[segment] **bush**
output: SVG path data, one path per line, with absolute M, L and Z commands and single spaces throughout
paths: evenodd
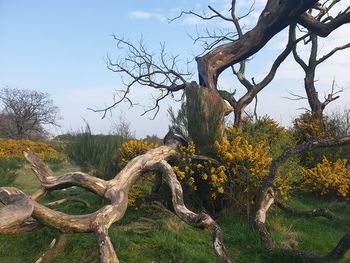
M 0 137 L 0 159 L 19 159 L 24 160 L 23 151 L 28 149 L 36 153 L 43 159 L 47 161 L 57 161 L 61 159 L 58 152 L 50 145 L 46 143 L 28 140 L 24 140 L 2 139 Z
M 293 134 L 295 139 L 298 144 L 310 141 L 334 138 L 337 134 L 336 129 L 337 131 L 336 123 L 326 116 L 321 119 L 316 117 L 311 113 L 304 113 L 298 118 L 294 120 Z M 318 163 L 322 162 L 324 155 L 329 160 L 334 161 L 342 157 L 347 147 L 333 147 L 331 148 L 320 148 L 306 151 L 301 154 L 301 164 L 304 166 L 309 168 L 314 167 Z
M 156 148 L 159 145 L 151 143 L 145 140 L 131 140 L 122 144 L 122 145 L 119 152 L 120 155 L 121 167 L 123 167 L 132 159 L 138 156 L 147 152 L 148 150 Z
M 251 144 L 254 146 L 260 143 L 263 143 L 270 148 L 270 153 L 273 158 L 277 157 L 281 154 L 283 150 L 295 144 L 295 141 L 292 133 L 285 128 L 281 126 L 274 120 L 268 116 L 264 116 L 253 122 L 251 119 L 247 118 L 244 119 L 244 123 L 242 131 L 238 132 L 235 128 L 228 128 L 227 133 L 230 140 L 233 140 L 236 136 L 240 136 L 243 140 L 247 140 Z
M 185 193 L 192 206 L 205 205 L 207 209 L 214 210 L 222 209 L 225 204 L 231 206 L 231 205 L 238 206 L 241 211 L 249 211 L 257 189 L 269 173 L 269 169 L 272 159 L 270 155 L 269 147 L 262 142 L 258 143 L 254 146 L 239 136 L 234 137 L 231 133 L 228 137 L 221 142 L 215 142 L 214 158 L 220 162 L 210 161 L 196 160 L 194 156 L 196 152 L 195 145 L 191 142 L 188 147 L 181 147 L 173 168 L 185 191 Z M 291 187 L 294 176 L 291 172 L 283 176 L 279 173 L 275 187 L 278 194 L 286 199 L 287 194 Z
M 12 158 L 8 158 L 6 159 L 0 159 L 0 187 L 4 186 L 8 186 L 12 184 L 16 178 L 17 174 L 17 170 L 22 167 L 22 162 L 18 160 Z
M 329 161 L 325 156 L 320 164 L 319 162 L 315 167 L 311 168 L 302 168 L 302 172 L 301 187 L 305 192 L 312 192 L 317 193 L 321 195 L 336 195 L 341 197 L 345 197 L 349 195 L 350 179 L 350 165 L 347 165 L 347 159 L 339 159 L 334 162 Z
M 184 190 L 186 200 L 187 200 L 192 207 L 199 207 L 206 206 L 207 209 L 213 209 L 215 205 L 215 200 L 221 197 L 225 190 L 225 185 L 228 179 L 224 165 L 219 165 L 210 160 L 206 161 L 193 159 L 196 152 L 196 148 L 193 142 L 190 142 L 187 147 L 181 147 L 175 161 L 174 160 L 173 167 L 174 171 Z
M 157 144 L 150 143 L 145 140 L 129 140 L 131 141 L 124 142 L 120 148 L 119 152 L 121 169 L 132 159 L 147 152 L 149 150 L 157 147 Z M 128 202 L 129 206 L 137 206 L 140 202 L 144 200 L 149 193 L 148 188 L 140 181 L 151 181 L 153 184 L 155 177 L 155 175 L 151 173 L 138 180 L 138 183 L 134 184 L 131 188 L 128 195 Z
M 88 171 L 98 177 L 105 179 L 110 179 L 115 176 L 120 168 L 118 158 L 118 149 L 123 141 L 122 137 L 110 135 L 92 135 L 89 125 L 87 125 L 84 131 L 73 135 L 67 138 L 65 144 L 65 152 L 68 158 L 76 164 L 80 166 L 83 171 Z

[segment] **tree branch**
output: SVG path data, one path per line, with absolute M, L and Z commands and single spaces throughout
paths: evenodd
M 215 251 L 221 262 L 229 263 L 234 262 L 230 257 L 224 245 L 223 241 L 221 228 L 219 226 L 210 216 L 204 213 L 196 214 L 188 209 L 184 204 L 182 187 L 177 178 L 172 168 L 166 161 L 162 160 L 162 161 L 156 163 L 151 167 L 157 171 L 162 172 L 163 177 L 166 182 L 169 186 L 172 192 L 172 200 L 175 212 L 179 217 L 187 223 L 195 227 L 204 228 L 208 228 L 212 234 L 213 240 L 213 244 Z
M 319 64 L 323 62 L 329 58 L 338 51 L 346 49 L 350 47 L 350 42 L 346 44 L 345 45 L 334 48 L 334 49 L 325 55 L 321 58 L 317 60 L 317 64 Z
M 336 218 L 335 214 L 331 212 L 328 208 L 318 208 L 311 210 L 301 210 L 293 208 L 284 203 L 277 198 L 275 196 L 274 201 L 274 203 L 281 209 L 285 212 L 291 215 L 301 217 L 324 217 L 328 219 L 328 220 L 332 220 L 336 219 Z
M 24 222 L 31 217 L 34 207 L 33 203 L 27 195 L 21 191 L 13 187 L 0 187 L 0 202 L 6 206 L 0 209 L 0 230 L 13 227 Z
M 255 53 L 259 50 L 276 34 L 293 22 L 304 12 L 313 5 L 317 1 L 285 1 L 281 2 L 272 0 L 269 0 L 259 18 L 257 25 L 251 30 L 246 33 L 237 41 L 219 46 L 209 52 L 204 56 L 196 58 L 200 78 L 200 85 L 207 87 L 216 87 L 218 77 L 222 71 L 238 62 L 242 61 Z
M 333 31 L 342 25 L 350 22 L 350 8 L 348 7 L 342 12 L 334 18 L 327 18 L 328 22 L 323 22 L 319 21 L 311 15 L 307 13 L 303 13 L 298 20 L 299 25 L 300 24 L 314 33 L 321 37 L 326 37 Z

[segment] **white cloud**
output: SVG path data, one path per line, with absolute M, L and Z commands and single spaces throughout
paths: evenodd
M 166 22 L 166 20 L 167 20 L 165 16 L 159 13 L 153 12 L 146 12 L 141 10 L 137 10 L 128 13 L 130 19 L 141 19 L 146 20 L 151 19 L 155 19 L 161 22 Z

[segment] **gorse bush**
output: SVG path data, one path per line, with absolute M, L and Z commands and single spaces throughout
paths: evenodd
M 196 150 L 194 143 L 191 141 L 187 147 L 184 146 L 180 147 L 179 153 L 177 154 L 177 158 L 173 166 L 174 171 L 185 189 L 185 193 L 191 194 L 191 192 L 195 191 L 199 197 L 198 200 L 202 199 L 204 201 L 209 202 L 213 202 L 216 198 L 224 193 L 225 189 L 225 183 L 227 182 L 228 178 L 225 172 L 225 168 L 223 165 L 219 165 L 210 160 L 206 161 L 198 160 L 194 159 L 194 157 Z
M 51 145 L 41 142 L 34 141 L 28 140 L 24 140 L 2 139 L 0 137 L 0 160 L 5 159 L 17 159 L 24 160 L 23 151 L 28 149 L 36 153 L 43 159 L 47 161 L 57 161 L 62 158 L 59 154 Z
M 256 189 L 264 178 L 268 175 L 269 169 L 272 159 L 269 152 L 269 147 L 264 145 L 263 143 L 259 143 L 254 147 L 245 140 L 238 136 L 232 140 L 225 139 L 220 143 L 216 141 L 215 148 L 220 161 L 224 163 L 227 168 L 230 172 L 233 180 L 243 192 L 252 192 L 251 189 Z
M 293 135 L 295 137 L 296 143 L 300 144 L 305 142 L 333 138 L 336 136 L 336 128 L 331 120 L 327 116 L 323 116 L 322 120 L 311 113 L 304 113 L 298 118 L 294 120 Z M 306 167 L 310 168 L 321 162 L 325 155 L 328 159 L 334 161 L 342 156 L 342 152 L 341 147 L 334 147 L 332 148 L 322 148 L 311 150 L 306 151 L 301 154 L 301 164 Z
M 196 151 L 195 145 L 191 142 L 188 147 L 181 147 L 177 159 L 174 163 L 173 168 L 179 180 L 185 189 L 186 195 L 191 195 L 187 199 L 191 202 L 197 202 L 202 201 L 198 204 L 209 204 L 210 207 L 216 207 L 223 201 L 226 205 L 233 206 L 247 212 L 252 208 L 251 204 L 253 203 L 256 192 L 264 179 L 268 176 L 270 166 L 272 159 L 269 146 L 262 142 L 258 142 L 254 146 L 240 136 L 234 131 L 235 135 L 228 130 L 227 137 L 220 142 L 215 142 L 213 156 L 214 160 L 195 159 Z M 290 172 L 288 173 L 279 173 L 276 180 L 274 187 L 279 196 L 286 199 L 288 192 L 292 189 L 292 185 L 294 178 L 294 173 Z
M 124 142 L 121 146 L 119 150 L 119 156 L 121 168 L 122 168 L 131 160 L 136 157 L 145 153 L 149 150 L 156 148 L 159 145 L 147 142 L 146 140 L 129 140 L 131 141 Z M 131 188 L 128 195 L 128 204 L 131 206 L 136 206 L 141 203 L 149 193 L 148 189 L 144 187 L 145 185 L 140 182 L 142 181 L 151 182 L 153 185 L 156 176 L 152 173 L 148 173 L 139 179 L 137 184 L 134 184 Z
M 95 176 L 105 179 L 109 179 L 115 176 L 118 170 L 120 169 L 118 157 L 118 148 L 122 145 L 123 138 L 111 135 L 92 135 L 89 125 L 87 125 L 85 129 L 80 132 L 69 137 L 65 142 L 65 152 L 68 158 L 76 164 L 81 167 L 82 170 L 91 172 Z
M 237 129 L 229 127 L 227 129 L 227 134 L 230 140 L 234 139 L 236 136 L 240 136 L 244 140 L 248 140 L 246 141 L 254 146 L 260 143 L 263 143 L 270 148 L 270 155 L 274 158 L 281 154 L 283 150 L 295 144 L 295 141 L 292 133 L 285 128 L 279 125 L 276 121 L 269 117 L 265 116 L 253 121 L 249 118 L 244 118 L 243 123 L 244 123 L 242 131 L 237 131 Z
M 311 168 L 302 168 L 301 188 L 306 192 L 311 192 L 316 193 L 322 195 L 336 195 L 340 197 L 345 197 L 349 195 L 350 179 L 350 165 L 347 165 L 347 159 L 340 159 L 334 162 L 329 161 L 325 156 L 320 164 L 319 162 L 315 167 Z
M 327 128 L 327 119 L 325 118 L 321 119 L 316 117 L 311 113 L 305 113 L 301 115 L 300 116 L 300 117 L 295 119 L 293 123 L 294 125 L 294 135 L 298 143 L 301 143 L 312 140 L 329 138 L 333 136 L 332 132 L 328 129 Z
M 129 140 L 131 141 L 124 142 L 121 146 L 120 150 L 119 151 L 120 157 L 121 167 L 123 167 L 132 159 L 138 156 L 147 152 L 148 150 L 156 148 L 159 145 L 151 143 L 145 140 Z
M 335 119 L 335 116 L 325 116 L 321 119 L 317 118 L 310 113 L 304 113 L 298 118 L 294 121 L 294 125 L 293 132 L 296 139 L 297 143 L 302 143 L 308 141 L 316 140 L 333 138 L 337 136 L 342 136 L 346 135 L 346 126 L 347 124 Z M 344 158 L 348 158 L 350 155 L 349 146 L 334 146 L 336 147 L 323 148 L 315 149 L 311 151 L 306 151 L 301 154 L 301 164 L 307 168 L 311 168 L 322 162 L 325 156 L 330 162 L 335 162 L 339 159 Z

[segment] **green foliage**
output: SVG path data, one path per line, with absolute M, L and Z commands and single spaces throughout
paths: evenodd
M 12 158 L 10 159 L 0 159 L 0 187 L 3 186 L 8 186 L 12 184 L 16 178 L 17 176 L 17 170 L 20 169 L 23 163 L 22 161 Z
M 88 124 L 84 130 L 67 138 L 65 144 L 65 151 L 69 160 L 80 166 L 82 170 L 92 172 L 96 176 L 105 179 L 109 179 L 113 177 L 120 168 L 118 158 L 118 149 L 123 142 L 123 138 L 119 136 L 107 135 L 93 135 Z
M 184 138 L 189 138 L 188 129 L 188 124 L 187 111 L 185 102 L 182 102 L 180 108 L 177 113 L 176 113 L 172 107 L 168 108 L 167 112 L 168 112 L 169 119 L 170 123 L 169 128 L 173 130 L 175 133 L 180 135 Z

